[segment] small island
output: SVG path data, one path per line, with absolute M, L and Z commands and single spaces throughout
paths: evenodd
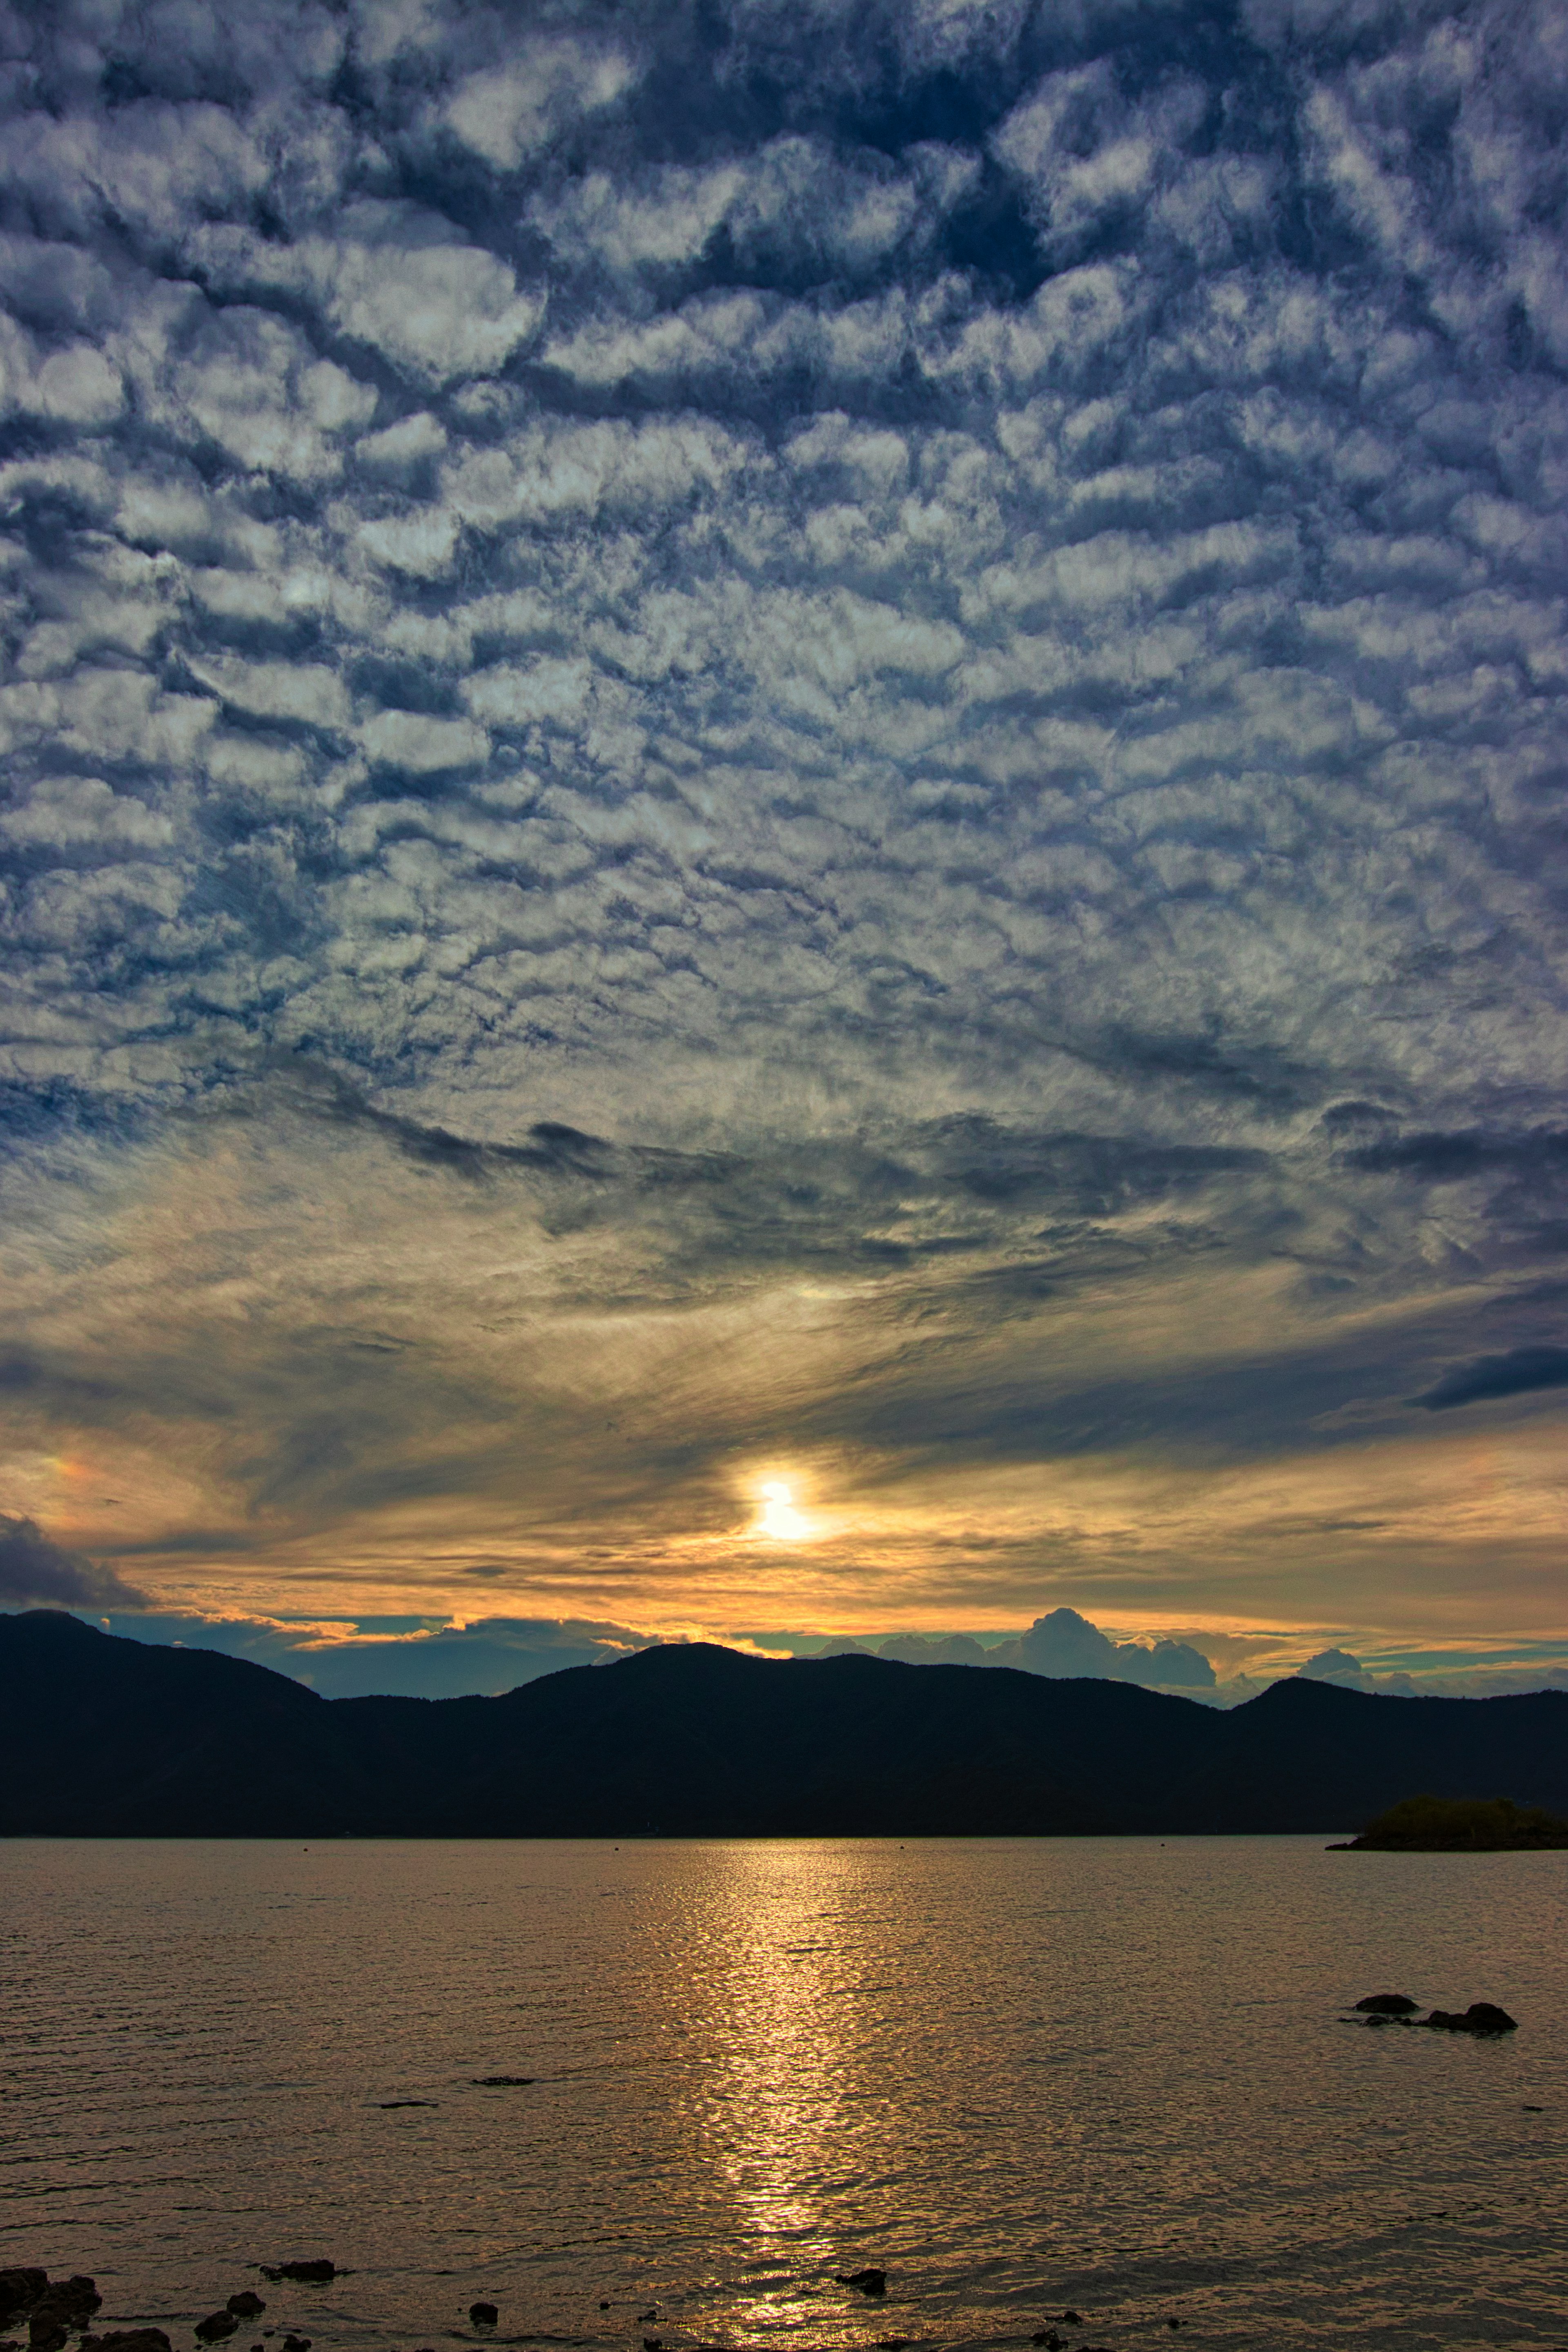
M 1538 1851 L 1568 1848 L 1568 1822 L 1539 1807 L 1520 1807 L 1508 1799 L 1449 1799 L 1423 1795 L 1401 1801 L 1378 1816 L 1355 1839 L 1330 1847 L 1329 1851 L 1443 1852 Z

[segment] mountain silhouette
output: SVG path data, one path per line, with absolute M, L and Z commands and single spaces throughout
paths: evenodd
M 1311 1832 L 1353 1828 L 1411 1792 L 1506 1794 L 1521 1804 L 1568 1805 L 1568 1694 L 1547 1693 L 1476 1700 L 1373 1696 L 1305 1679 L 1281 1682 L 1230 1714 L 1132 1685 L 853 1656 L 773 1662 L 704 1643 L 651 1648 L 609 1665 L 567 1668 L 498 1697 L 324 1699 L 287 1676 L 217 1653 L 153 1646 L 107 1634 L 62 1612 L 0 1615 L 0 1698 L 8 1732 L 0 1834 L 564 1836 L 1048 1834 Z

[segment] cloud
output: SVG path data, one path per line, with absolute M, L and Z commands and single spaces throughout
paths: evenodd
M 1568 1386 L 1568 1349 L 1550 1346 L 1527 1346 L 1477 1359 L 1448 1372 L 1432 1388 L 1411 1401 L 1432 1412 L 1479 1402 L 1498 1401 L 1519 1395 Z
M 282 247 L 243 230 L 206 229 L 193 236 L 192 255 L 204 283 L 219 293 L 295 297 L 307 302 L 336 337 L 375 352 L 412 383 L 435 390 L 457 378 L 493 374 L 538 328 L 544 308 L 539 294 L 520 293 L 512 268 L 484 248 L 466 244 L 451 221 L 411 205 L 368 200 L 344 208 L 332 236 L 307 236 Z M 334 401 L 333 423 L 362 422 L 375 402 L 366 386 L 337 387 L 343 371 L 335 369 L 327 397 Z
M 123 406 L 124 390 L 119 373 L 90 343 L 72 343 L 44 355 L 31 338 L 13 320 L 0 318 L 0 412 L 68 426 L 101 427 L 114 422 Z
M 65 1549 L 46 1536 L 29 1517 L 0 1513 L 0 1597 L 5 1603 L 92 1609 L 134 1609 L 144 1597 L 110 1568 L 96 1563 L 80 1552 Z
M 1350 1155 L 1354 1166 L 1374 1172 L 1402 1172 L 1439 1181 L 1464 1181 L 1497 1171 L 1548 1177 L 1559 1170 L 1568 1172 L 1568 1134 L 1555 1129 L 1518 1133 L 1477 1131 L 1418 1132 L 1362 1145 Z
M 277 0 L 247 12 L 32 13 L 3 148 L 0 683 L 0 1066 L 18 1362 L 0 1442 L 26 1509 L 66 1524 L 54 1464 L 93 1447 L 84 1538 L 195 1607 L 395 1591 L 428 1615 L 504 1569 L 495 1607 L 618 1625 L 730 1622 L 756 1579 L 745 1480 L 786 1459 L 833 1532 L 763 1571 L 816 1623 L 853 1583 L 856 1623 L 1014 1626 L 1060 1600 L 1130 1623 L 1301 1621 L 1354 1639 L 1490 1606 L 1494 1572 L 1531 1629 L 1559 1508 L 1543 1438 L 1568 1247 L 1556 871 L 1567 464 L 1556 14 L 1255 5 L 1218 46 L 1191 8 L 670 7 L 566 5 L 527 27 L 444 0 L 342 9 Z M 1438 1409 L 1487 1395 L 1520 1454 L 1506 1489 L 1481 1482 Z
M 1038 1619 L 1016 1642 L 1005 1643 L 990 1652 L 985 1663 L 994 1665 L 1007 1664 L 1055 1678 L 1086 1678 L 1128 1681 L 1153 1686 L 1211 1688 L 1216 1680 L 1210 1661 L 1192 1644 L 1165 1638 L 1152 1643 L 1116 1643 L 1074 1611 L 1064 1606 Z
M 527 40 L 509 64 L 468 76 L 458 84 L 443 108 L 443 120 L 460 141 L 498 170 L 510 171 L 558 136 L 563 128 L 579 117 L 608 108 L 630 88 L 637 75 L 633 60 L 612 46 L 557 35 Z
M 252 1660 L 303 1682 L 327 1698 L 384 1695 L 440 1698 L 466 1695 L 497 1696 L 545 1675 L 577 1666 L 609 1663 L 647 1644 L 650 1637 L 601 1622 L 496 1617 L 445 1625 L 429 1622 L 395 1628 L 382 1622 L 142 1612 L 133 1616 L 110 1615 L 108 1622 L 114 1633 L 142 1641 L 216 1650 Z
M 1314 1655 L 1296 1670 L 1300 1675 L 1309 1679 L 1332 1680 L 1344 1675 L 1358 1676 L 1363 1673 L 1361 1661 L 1347 1652 L 1337 1648 L 1331 1648 Z

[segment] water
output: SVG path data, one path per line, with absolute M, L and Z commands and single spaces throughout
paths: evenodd
M 1568 1855 L 1331 1855 L 1321 1839 L 1191 1840 L 504 1843 L 14 1841 L 0 1845 L 5 1887 L 0 2260 L 96 2274 L 110 2324 L 160 2323 L 183 2346 L 195 2319 L 248 2284 L 269 2304 L 232 2352 L 292 2326 L 326 2352 L 480 2341 L 465 2315 L 476 2296 L 500 2305 L 499 2341 L 639 2352 L 646 2336 L 667 2347 L 1016 2347 L 1070 2307 L 1072 2345 L 1438 2346 L 1568 2347 L 1568 2037 L 1563 2019 Z M 1384 1989 L 1450 2008 L 1499 2000 L 1522 2024 L 1500 2042 L 1337 2023 L 1346 2003 Z M 348 2273 L 326 2288 L 268 2286 L 252 2265 L 325 2253 Z M 833 2279 L 869 2263 L 889 2271 L 887 2300 L 870 2304 Z M 479 2088 L 475 2076 L 533 2075 L 530 2087 Z

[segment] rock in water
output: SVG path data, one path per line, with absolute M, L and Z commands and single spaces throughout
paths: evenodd
M 1414 1999 L 1400 1993 L 1381 1993 L 1362 1999 L 1353 2005 L 1357 2012 L 1381 2016 L 1398 2017 L 1413 2015 L 1420 2006 Z
M 29 2343 L 40 2352 L 63 2341 L 65 2334 L 80 2329 L 100 2306 L 101 2299 L 91 2278 L 78 2273 L 67 2280 L 51 2283 L 32 2307 L 29 2316 Z
M 1479 2035 L 1493 2035 L 1517 2030 L 1518 2021 L 1499 2006 L 1487 2002 L 1475 2002 L 1463 2013 L 1435 2010 L 1418 2023 L 1425 2027 Z
M 26 2310 L 42 2296 L 48 2285 L 47 2270 L 34 2267 L 0 2269 L 0 2327 L 7 2325 L 14 2316 Z
M 471 2323 L 477 2326 L 495 2326 L 499 2318 L 498 2305 L 486 2301 L 477 2301 L 469 2305 L 468 2315 Z
M 138 2329 L 109 2332 L 102 2336 L 85 2335 L 81 2339 L 79 2352 L 172 2352 L 169 2336 L 160 2328 L 148 2327 Z
M 226 2308 L 237 2317 L 251 2318 L 260 2315 L 267 2307 L 265 2302 L 252 2290 L 245 2290 L 227 2298 Z
M 868 2296 L 879 2297 L 886 2294 L 887 2272 L 879 2268 L 867 2267 L 849 2274 L 837 2274 L 836 2283 L 855 2288 Z
M 237 2316 L 231 2311 L 226 2308 L 208 2315 L 195 2325 L 195 2332 L 198 2339 L 204 2343 L 214 2344 L 223 2341 L 237 2332 L 238 2325 Z
M 30 2352 L 60 2352 L 70 2333 L 82 2327 L 101 2302 L 91 2279 L 79 2277 L 49 2284 L 32 2305 L 28 2314 L 28 2336 Z
M 274 2281 L 286 2280 L 301 2283 L 322 2283 L 330 2281 L 336 2276 L 335 2264 L 329 2259 L 288 2262 L 274 2267 L 262 2266 L 264 2275 Z

